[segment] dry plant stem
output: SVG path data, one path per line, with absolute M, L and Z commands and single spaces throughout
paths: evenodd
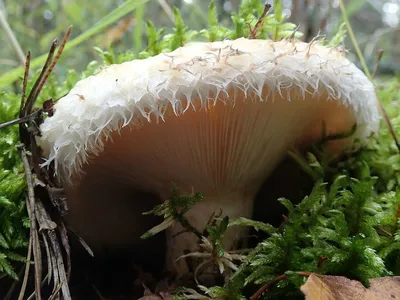
M 38 78 L 35 82 L 25 102 L 26 89 L 30 63 L 30 53 L 28 53 L 26 60 L 24 77 L 19 115 L 19 119 L 0 125 L 0 128 L 15 124 L 20 124 L 20 138 L 23 145 L 18 147 L 24 167 L 27 184 L 28 194 L 26 198 L 28 214 L 31 222 L 30 241 L 23 285 L 19 296 L 19 300 L 23 299 L 26 289 L 26 284 L 29 273 L 29 266 L 31 253 L 33 249 L 35 276 L 35 290 L 34 295 L 37 300 L 41 300 L 41 288 L 47 279 L 50 283 L 53 274 L 54 278 L 54 287 L 51 299 L 60 299 L 60 295 L 65 300 L 71 300 L 68 284 L 68 280 L 65 271 L 62 252 L 55 230 L 57 229 L 57 224 L 51 220 L 50 216 L 47 212 L 40 199 L 35 199 L 34 187 L 38 185 L 46 187 L 48 182 L 44 183 L 34 177 L 31 169 L 35 169 L 35 175 L 41 178 L 41 169 L 37 168 L 38 164 L 39 149 L 35 142 L 34 133 L 30 132 L 23 124 L 33 122 L 40 119 L 43 109 L 39 109 L 32 112 L 33 107 L 40 92 L 60 57 L 71 32 L 71 27 L 69 27 L 59 48 L 53 60 L 58 40 L 53 41 L 46 61 Z M 48 272 L 44 280 L 42 280 L 42 268 L 41 247 L 39 243 L 39 231 L 40 231 L 44 242 L 48 261 Z M 66 234 L 66 228 L 62 226 L 60 233 L 63 245 L 66 250 L 68 262 L 68 273 L 70 273 L 70 251 Z M 30 162 L 25 149 L 27 149 L 32 153 Z M 51 247 L 48 242 L 49 238 Z
M 355 35 L 349 20 L 348 16 L 343 0 L 339 0 L 339 5 L 341 10 L 342 16 L 346 24 L 347 29 L 350 37 L 359 59 L 366 74 L 371 79 L 371 75 L 366 63 L 366 62 L 363 56 L 360 48 L 355 37 Z
M 24 73 L 22 89 L 21 95 L 21 99 L 19 115 L 20 119 L 23 115 L 23 108 L 25 105 L 26 91 L 28 78 L 29 74 L 31 57 L 30 51 L 28 51 L 25 62 L 25 66 Z
M 49 274 L 48 273 L 42 281 L 41 286 L 43 287 L 45 282 L 47 282 L 45 281 L 49 279 L 48 278 Z M 35 295 L 35 293 L 33 293 L 25 300 L 30 300 L 34 299 Z
M 67 229 L 64 223 L 62 221 L 59 227 L 59 228 L 61 232 L 61 242 L 64 249 L 66 253 L 67 265 L 66 273 L 67 277 L 67 278 L 68 283 L 70 278 L 72 266 L 71 265 L 71 251 L 69 245 L 68 234 Z
M 282 274 L 269 281 L 265 284 L 249 299 L 254 300 L 255 300 L 259 299 L 262 295 L 263 293 L 268 291 L 277 283 L 283 280 L 287 279 L 287 275 L 283 274 Z M 302 276 L 308 277 L 309 276 L 313 273 L 310 272 L 295 272 L 297 275 Z
M 20 153 L 25 171 L 26 178 L 28 190 L 27 203 L 27 208 L 30 219 L 31 227 L 31 236 L 34 256 L 34 260 L 35 278 L 35 291 L 37 299 L 41 300 L 41 296 L 40 292 L 41 288 L 40 283 L 41 282 L 42 268 L 41 253 L 40 246 L 38 238 L 36 218 L 35 209 L 35 199 L 33 183 L 33 178 L 30 166 L 25 150 L 21 146 Z
M 46 256 L 47 258 L 51 258 L 52 257 L 51 255 L 50 248 L 48 243 L 46 234 L 43 234 L 42 232 L 42 236 L 46 252 Z M 47 280 L 49 285 L 50 284 L 52 277 L 52 259 L 47 259 L 48 263 L 48 268 L 47 272 L 48 276 L 47 275 L 48 280 Z
M 27 101 L 23 110 L 23 114 L 26 115 L 31 111 L 36 100 L 43 86 L 47 80 L 50 74 L 54 68 L 57 62 L 60 57 L 72 30 L 72 26 L 70 26 L 66 32 L 64 36 L 63 40 L 59 48 L 55 57 L 53 58 L 56 48 L 58 44 L 58 40 L 54 40 L 51 45 L 48 56 L 40 74 L 33 87 L 32 88 L 31 92 L 28 97 Z
M 18 298 L 18 300 L 23 300 L 24 298 L 25 293 L 28 279 L 31 262 L 32 246 L 32 239 L 30 238 L 29 240 L 27 257 L 26 260 L 25 270 L 24 277 L 22 283 L 22 284 Z
M 277 283 L 287 278 L 287 275 L 283 274 L 276 277 L 272 280 L 267 282 L 267 283 L 258 290 L 257 291 L 251 298 L 251 300 L 256 300 L 260 298 L 263 293 L 267 291 L 271 288 Z
M 386 111 L 380 103 L 379 102 L 379 107 L 381 111 L 382 116 L 383 116 L 385 121 L 398 149 L 400 152 L 400 142 L 397 135 L 389 118 Z M 376 59 L 375 66 L 374 70 L 371 76 L 371 78 L 375 78 L 377 74 L 378 68 L 379 70 L 379 65 L 383 55 L 384 51 L 381 49 L 379 50 L 378 50 Z
M 386 123 L 391 134 L 399 151 L 400 151 L 400 142 L 397 135 L 389 118 L 385 109 L 381 106 L 380 105 L 381 114 L 383 115 L 385 122 Z
M 50 250 L 51 256 L 52 266 L 51 274 L 53 274 L 53 290 L 55 290 L 57 286 L 58 286 L 60 281 L 59 282 L 59 278 L 58 271 L 56 269 L 57 263 L 56 258 L 52 249 L 51 247 Z
M 53 250 L 56 256 L 56 258 L 58 273 L 60 280 L 62 294 L 65 300 L 70 299 L 72 299 L 70 293 L 68 285 L 68 280 L 65 272 L 65 268 L 62 255 L 60 246 L 58 242 L 56 234 L 54 230 L 50 230 L 48 233 Z
M 49 300 L 59 299 L 59 293 L 62 286 L 62 284 L 59 284 L 51 296 L 50 296 Z
M 38 78 L 35 82 L 28 97 L 24 107 L 23 106 L 22 112 L 23 116 L 24 116 L 28 115 L 31 111 L 36 100 L 38 95 L 39 95 L 40 91 L 38 88 L 39 87 L 44 76 L 46 71 L 50 65 L 52 61 L 58 42 L 57 40 L 54 40 L 51 45 L 48 56 L 40 74 L 39 74 Z
M 264 22 L 265 17 L 269 10 L 270 10 L 271 6 L 270 4 L 265 4 L 264 9 L 262 14 L 258 20 L 254 28 L 249 27 L 250 34 L 249 35 L 249 39 L 255 39 L 257 38 L 257 34 Z
M 165 0 L 158 0 L 159 5 L 160 5 L 171 21 L 173 24 L 175 21 L 175 19 L 173 11 L 169 5 Z
M 367 76 L 371 79 L 373 79 L 373 77 L 370 72 L 368 68 L 356 39 L 351 25 L 348 17 L 346 9 L 344 5 L 343 0 L 339 0 L 339 3 L 342 14 L 347 26 L 348 31 L 354 47 L 356 51 L 360 61 Z M 400 145 L 399 140 L 395 131 L 394 130 L 389 118 L 388 117 L 386 111 L 379 100 L 377 101 L 378 105 L 385 122 L 388 127 L 391 134 L 393 138 L 394 139 L 399 152 L 400 152 Z
M 21 47 L 8 23 L 6 17 L 1 9 L 0 10 L 0 23 L 2 27 L 5 32 L 10 43 L 16 53 L 16 55 L 20 61 L 23 66 L 25 63 L 25 57 Z
M 384 52 L 385 51 L 381 49 L 377 51 L 377 56 L 376 58 L 374 70 L 371 76 L 373 78 L 375 78 L 377 74 L 377 72 L 379 68 L 380 63 Z
M 48 78 L 54 68 L 60 57 L 68 40 L 72 30 L 72 26 L 69 26 L 69 27 L 66 32 L 58 50 L 54 58 L 51 62 L 50 66 L 47 68 L 43 78 L 42 79 L 38 87 L 37 93 L 41 93 L 40 92 Z
M 13 120 L 0 124 L 0 129 L 10 126 L 18 124 L 21 124 L 29 122 L 34 120 L 44 111 L 41 109 L 39 109 L 24 117 L 21 117 L 17 119 Z

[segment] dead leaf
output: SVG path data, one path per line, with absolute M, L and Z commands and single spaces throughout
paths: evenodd
M 165 292 L 161 292 L 156 294 L 151 292 L 145 285 L 144 287 L 145 289 L 142 297 L 137 300 L 172 300 L 172 295 L 169 293 Z
M 305 284 L 301 286 L 301 290 L 304 294 L 306 300 L 389 300 L 396 299 L 400 300 L 400 277 L 384 277 L 370 280 L 370 287 L 366 288 L 358 281 L 338 276 L 326 276 L 314 274 L 311 274 Z

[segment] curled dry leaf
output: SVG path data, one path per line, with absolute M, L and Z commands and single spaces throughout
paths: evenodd
M 305 294 L 305 300 L 380 300 L 385 299 L 389 300 L 394 299 L 400 299 L 400 277 L 384 277 L 370 280 L 370 287 L 368 288 L 364 287 L 361 282 L 343 277 L 339 276 L 324 276 L 315 274 L 311 274 L 305 284 L 301 287 L 301 291 Z

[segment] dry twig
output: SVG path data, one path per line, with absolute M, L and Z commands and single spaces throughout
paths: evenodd
M 265 17 L 271 7 L 271 5 L 266 3 L 262 14 L 253 28 L 249 25 L 249 39 L 256 39 L 257 37 L 258 32 L 264 23 Z
M 13 47 L 16 54 L 16 55 L 20 61 L 20 62 L 23 66 L 25 63 L 25 59 L 24 54 L 21 47 L 16 38 L 14 33 L 8 23 L 5 15 L 3 11 L 0 8 L 0 24 L 6 34 L 11 46 Z
M 392 136 L 399 151 L 400 151 L 400 143 L 399 139 L 389 118 L 385 109 L 382 105 L 380 101 L 378 101 L 380 111 L 388 128 L 390 133 Z M 384 52 L 381 48 L 377 53 L 374 70 L 371 76 L 372 80 L 376 77 L 379 67 Z
M 379 49 L 381 50 L 378 50 L 376 59 L 375 64 L 374 70 L 371 76 L 373 78 L 375 78 L 377 74 L 377 70 L 378 71 L 381 60 L 384 53 L 383 49 Z
M 283 274 L 282 274 L 269 281 L 262 286 L 250 299 L 253 300 L 257 300 L 261 297 L 264 292 L 268 292 L 274 285 L 283 280 L 287 279 L 287 275 Z M 305 276 L 307 277 L 311 275 L 311 273 L 309 272 L 294 272 L 298 275 L 301 276 Z
M 18 147 L 24 168 L 27 185 L 26 205 L 31 224 L 30 229 L 30 236 L 24 277 L 18 299 L 22 300 L 25 294 L 28 280 L 32 253 L 33 253 L 35 276 L 35 291 L 29 298 L 34 297 L 38 300 L 42 300 L 41 289 L 46 280 L 49 284 L 54 277 L 53 293 L 49 298 L 58 300 L 61 296 L 64 300 L 71 300 L 68 284 L 68 280 L 71 268 L 70 252 L 66 229 L 60 218 L 57 218 L 58 224 L 54 222 L 48 212 L 55 201 L 47 201 L 55 196 L 49 194 L 52 189 L 58 188 L 58 184 L 53 182 L 45 171 L 39 167 L 40 157 L 40 148 L 36 145 L 35 135 L 39 134 L 38 127 L 42 121 L 42 115 L 46 110 L 51 114 L 52 104 L 46 101 L 41 109 L 35 109 L 34 105 L 43 87 L 61 55 L 71 32 L 71 27 L 69 27 L 56 54 L 58 40 L 53 41 L 46 61 L 39 76 L 35 82 L 27 98 L 25 100 L 30 63 L 30 52 L 26 55 L 24 76 L 21 97 L 21 104 L 19 112 L 19 118 L 0 125 L 0 129 L 12 125 L 19 124 L 19 131 L 21 143 Z M 48 272 L 46 276 L 42 281 L 42 253 L 39 236 L 44 241 Z M 36 194 L 37 189 L 47 192 L 47 198 L 45 202 Z M 64 264 L 63 250 L 65 251 L 67 262 L 67 273 Z M 61 238 L 61 248 L 56 230 Z

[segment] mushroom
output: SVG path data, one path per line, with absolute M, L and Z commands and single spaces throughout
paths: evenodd
M 261 184 L 277 166 L 291 147 L 301 149 L 322 138 L 323 127 L 327 134 L 347 132 L 357 124 L 355 132 L 350 138 L 331 142 L 330 151 L 337 154 L 352 148 L 356 141 L 363 141 L 378 129 L 380 118 L 373 85 L 363 72 L 347 59 L 340 49 L 327 47 L 316 41 L 309 43 L 292 40 L 274 41 L 242 38 L 209 43 L 196 42 L 166 53 L 142 60 L 135 60 L 107 67 L 96 75 L 79 81 L 73 89 L 56 103 L 54 115 L 46 119 L 40 128 L 42 135 L 40 143 L 46 154 L 45 167 L 54 161 L 56 173 L 65 184 L 70 208 L 69 223 L 92 244 L 106 245 L 112 240 L 115 245 L 124 245 L 125 241 L 138 239 L 144 226 L 142 221 L 135 223 L 134 217 L 143 212 L 142 198 L 133 197 L 129 200 L 132 204 L 124 211 L 125 204 L 113 209 L 116 197 L 104 195 L 100 190 L 117 184 L 151 193 L 167 200 L 171 192 L 172 182 L 182 193 L 201 192 L 205 197 L 185 214 L 187 218 L 199 231 L 203 229 L 212 213 L 220 210 L 231 218 L 251 217 L 254 198 Z M 187 251 L 197 250 L 197 237 L 191 233 L 176 234 L 183 230 L 178 223 L 167 229 L 167 267 L 183 275 L 188 270 L 185 260 L 175 260 Z M 112 218 L 121 227 L 138 227 L 131 236 L 122 232 L 107 235 L 94 224 L 111 222 Z M 235 240 L 246 234 L 245 228 L 233 227 L 226 232 L 223 243 L 228 250 Z M 103 213 L 96 206 L 97 197 L 103 197 Z M 119 218 L 121 214 L 126 216 L 125 221 Z M 82 186 L 88 192 L 81 194 Z M 130 214 L 133 218 L 126 224 Z

